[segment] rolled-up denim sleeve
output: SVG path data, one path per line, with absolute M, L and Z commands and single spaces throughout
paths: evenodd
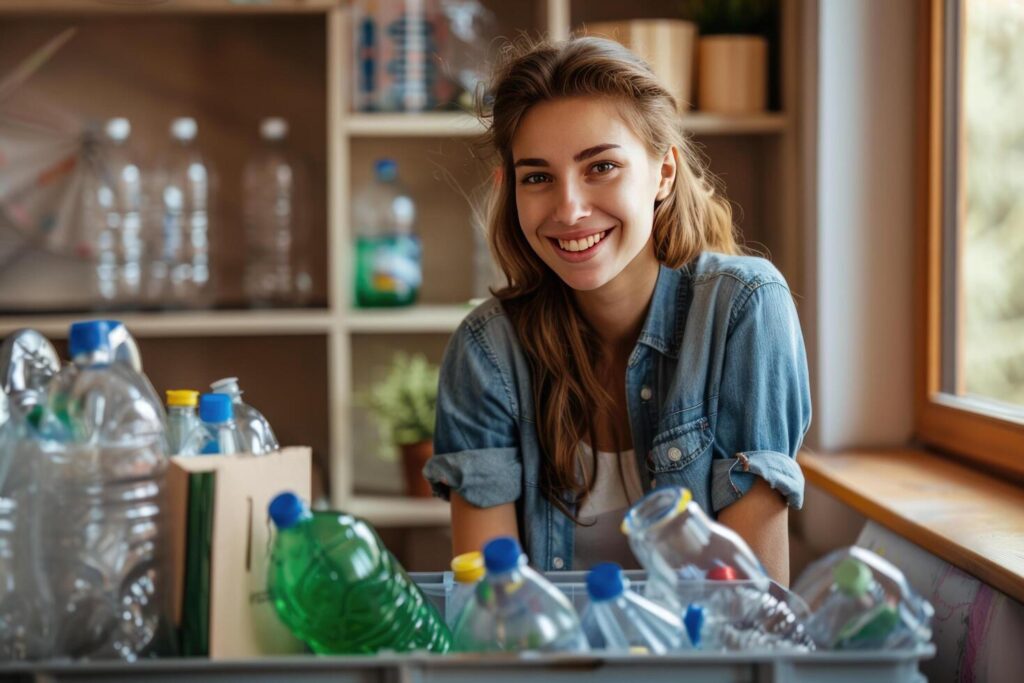
M 810 424 L 811 408 L 806 352 L 797 314 L 790 291 L 784 283 L 771 281 L 757 286 L 735 309 L 727 342 L 719 394 L 711 488 L 712 505 L 716 513 L 740 499 L 753 485 L 760 476 L 794 508 L 802 507 L 805 480 L 795 458 Z
M 453 336 L 445 352 L 440 374 L 433 456 L 422 471 L 437 496 L 448 500 L 453 490 L 474 506 L 489 507 L 515 501 L 520 497 L 522 485 L 522 465 L 510 378 L 503 373 L 493 351 L 479 332 L 464 323 Z

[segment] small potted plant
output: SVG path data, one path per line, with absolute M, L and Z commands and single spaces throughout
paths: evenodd
M 429 498 L 432 494 L 429 483 L 423 478 L 422 469 L 433 453 L 432 441 L 435 423 L 439 368 L 430 362 L 421 354 L 396 353 L 385 377 L 373 386 L 361 401 L 375 417 L 380 435 L 381 457 L 393 458 L 396 445 L 401 452 L 407 495 Z
M 699 110 L 724 114 L 746 114 L 763 112 L 767 109 L 768 41 L 766 37 L 776 16 L 777 0 L 694 0 L 693 14 L 699 27 L 697 82 L 697 101 Z

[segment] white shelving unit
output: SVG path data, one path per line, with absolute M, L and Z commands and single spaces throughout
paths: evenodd
M 19 327 L 33 327 L 54 338 L 64 338 L 69 321 L 86 317 L 117 317 L 141 339 L 158 344 L 190 343 L 189 354 L 206 353 L 194 338 L 235 338 L 249 350 L 291 343 L 304 354 L 285 370 L 264 364 L 268 382 L 277 382 L 274 372 L 304 372 L 303 381 L 320 381 L 326 386 L 322 419 L 329 456 L 329 482 L 333 506 L 350 510 L 380 526 L 418 527 L 447 525 L 447 503 L 383 494 L 375 487 L 363 486 L 362 476 L 394 477 L 398 475 L 375 461 L 354 397 L 363 389 L 373 366 L 395 349 L 424 349 L 437 358 L 447 338 L 469 311 L 469 287 L 459 278 L 471 267 L 457 246 L 470 239 L 471 228 L 457 194 L 441 196 L 437 167 L 461 162 L 460 151 L 485 129 L 472 115 L 454 112 L 419 114 L 356 114 L 350 108 L 351 6 L 343 0 L 268 0 L 264 2 L 238 2 L 234 0 L 173 0 L 155 5 L 99 2 L 95 0 L 6 0 L 0 7 L 0 21 L 36 17 L 43 24 L 53 16 L 127 16 L 199 26 L 211 16 L 220 21 L 271 14 L 321 20 L 324 32 L 309 33 L 326 40 L 323 91 L 326 124 L 325 193 L 327 284 L 327 307 L 320 310 L 223 311 L 74 315 L 0 316 L 0 337 Z M 781 0 L 780 79 L 781 111 L 733 118 L 691 111 L 682 118 L 684 128 L 703 141 L 713 164 L 721 155 L 736 169 L 724 178 L 727 187 L 739 186 L 756 205 L 744 210 L 763 212 L 765 230 L 774 234 L 775 260 L 798 290 L 801 259 L 796 196 L 799 176 L 796 43 L 800 19 L 796 0 Z M 353 310 L 351 246 L 354 232 L 350 217 L 353 189 L 376 154 L 407 155 L 399 170 L 425 202 L 420 230 L 426 242 L 443 244 L 431 257 L 442 260 L 424 265 L 457 282 L 452 290 L 436 290 L 415 307 L 390 310 Z M 581 19 L 572 15 L 591 6 L 565 0 L 534 0 L 537 26 L 506 26 L 507 31 L 537 27 L 557 38 L 565 38 Z M 266 48 L 252 43 L 238 55 Z M 455 150 L 434 153 L 443 142 Z M 147 367 L 160 362 L 160 358 L 147 358 Z

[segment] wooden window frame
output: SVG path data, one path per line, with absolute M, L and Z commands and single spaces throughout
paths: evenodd
M 943 392 L 943 368 L 953 370 L 959 379 L 961 359 L 941 344 L 943 335 L 958 335 L 955 309 L 947 302 L 962 299 L 960 289 L 944 297 L 942 288 L 957 280 L 943 281 L 943 269 L 958 269 L 958 253 L 945 237 L 944 223 L 957 212 L 955 230 L 963 230 L 962 207 L 956 182 L 963 154 L 950 143 L 961 143 L 959 116 L 948 117 L 952 102 L 958 102 L 963 60 L 946 46 L 952 44 L 955 51 L 962 43 L 963 24 L 955 19 L 962 14 L 964 0 L 919 0 L 921 36 L 919 44 L 918 105 L 918 246 L 916 250 L 917 302 L 915 314 L 915 436 L 920 442 L 1006 474 L 1019 481 L 1024 481 L 1024 423 L 1019 414 L 1002 413 L 989 404 Z M 951 84 L 945 77 L 956 69 L 957 77 Z

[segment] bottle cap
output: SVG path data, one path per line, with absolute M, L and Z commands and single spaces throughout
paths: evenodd
M 701 605 L 691 604 L 687 608 L 683 620 L 684 626 L 691 643 L 695 648 L 699 648 L 701 644 L 701 639 L 702 631 L 705 619 L 704 610 Z
M 223 394 L 201 394 L 199 401 L 199 416 L 202 421 L 208 423 L 222 423 L 233 419 L 233 410 L 230 397 Z
M 91 320 L 72 323 L 69 330 L 69 354 L 72 359 L 81 354 L 86 354 L 101 350 L 109 350 L 109 321 Z
M 129 120 L 123 117 L 110 118 L 105 125 L 105 134 L 111 140 L 118 142 L 122 142 L 130 137 L 131 127 Z
M 181 117 L 173 120 L 170 129 L 171 134 L 174 139 L 180 141 L 191 141 L 196 137 L 198 130 L 197 124 L 194 118 L 188 117 Z
M 519 566 L 522 550 L 517 540 L 511 537 L 498 537 L 488 542 L 483 549 L 484 560 L 487 571 L 491 573 L 501 573 L 509 571 Z
M 281 117 L 269 117 L 263 119 L 260 124 L 260 135 L 265 140 L 277 141 L 286 138 L 289 130 L 287 121 Z
M 873 578 L 870 568 L 862 562 L 852 557 L 847 557 L 833 568 L 833 579 L 837 588 L 844 593 L 852 597 L 858 597 L 866 593 Z
M 397 177 L 397 162 L 392 159 L 380 159 L 375 162 L 375 177 L 382 182 L 389 182 L 394 181 Z
M 303 518 L 309 515 L 309 511 L 304 502 L 295 494 L 291 492 L 283 492 L 276 496 L 269 505 L 268 512 L 275 525 L 280 529 L 287 529 L 295 525 Z
M 614 562 L 606 562 L 593 566 L 586 577 L 587 592 L 593 601 L 603 601 L 612 599 L 622 595 L 625 589 L 624 579 L 621 566 Z
M 474 551 L 461 554 L 452 559 L 451 564 L 451 568 L 454 574 L 455 581 L 459 583 L 475 583 L 483 577 L 485 572 L 484 562 L 482 553 L 478 551 Z
M 731 566 L 720 563 L 708 570 L 706 577 L 708 580 L 717 581 L 736 581 L 740 579 L 735 568 Z
M 166 402 L 169 407 L 197 407 L 199 392 L 192 390 L 166 390 Z
M 241 395 L 242 392 L 239 385 L 237 377 L 226 377 L 209 384 L 213 393 L 222 394 L 232 396 Z

